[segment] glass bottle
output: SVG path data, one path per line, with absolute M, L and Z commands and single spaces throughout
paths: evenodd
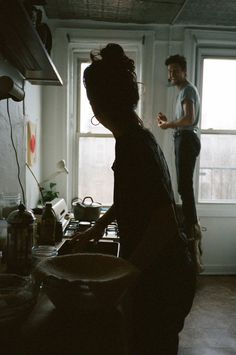
M 54 210 L 52 209 L 52 205 L 50 202 L 46 202 L 44 210 L 42 216 L 40 226 L 40 231 L 38 241 L 38 245 L 55 245 L 55 239 L 56 225 L 57 219 Z

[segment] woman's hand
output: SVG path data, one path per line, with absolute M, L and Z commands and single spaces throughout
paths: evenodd
M 89 228 L 85 231 L 76 233 L 74 237 L 72 238 L 70 242 L 73 252 L 78 252 L 83 251 L 86 247 L 89 241 L 93 240 L 96 244 L 97 241 L 103 237 L 105 229 L 103 225 L 99 223 L 95 223 L 95 225 Z

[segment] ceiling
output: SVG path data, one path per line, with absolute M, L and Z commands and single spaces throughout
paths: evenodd
M 46 0 L 44 7 L 47 17 L 51 19 L 72 20 L 88 20 L 103 21 L 121 23 L 152 24 L 166 24 L 189 25 L 224 26 L 236 26 L 236 0 L 155 0 Z

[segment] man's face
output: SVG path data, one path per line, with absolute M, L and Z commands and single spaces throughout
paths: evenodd
M 173 85 L 179 86 L 180 85 L 186 80 L 186 71 L 182 69 L 180 65 L 173 63 L 175 64 L 170 64 L 167 66 L 168 72 L 168 79 L 172 84 Z

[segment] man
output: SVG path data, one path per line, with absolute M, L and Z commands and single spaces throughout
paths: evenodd
M 174 129 L 175 160 L 177 177 L 178 191 L 181 197 L 182 203 L 182 210 L 184 218 L 184 230 L 187 234 L 196 266 L 196 271 L 203 272 L 203 266 L 201 260 L 201 230 L 198 221 L 195 203 L 193 185 L 193 177 L 196 159 L 200 151 L 200 141 L 197 134 L 197 125 L 199 120 L 200 100 L 197 88 L 187 80 L 186 76 L 187 66 L 185 57 L 178 55 L 173 55 L 166 59 L 165 64 L 168 70 L 168 81 L 173 85 L 177 87 L 179 91 L 177 96 L 174 120 L 170 121 L 164 114 L 160 112 L 157 117 L 158 125 L 161 129 Z

